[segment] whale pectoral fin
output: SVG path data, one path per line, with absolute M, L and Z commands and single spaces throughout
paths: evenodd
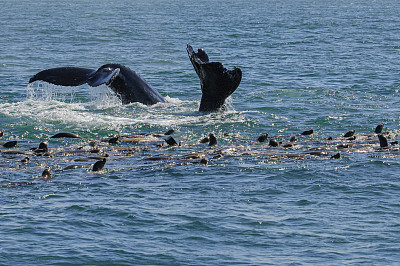
M 59 68 L 55 68 L 44 70 L 38 73 L 31 77 L 29 83 L 40 80 L 40 81 L 44 81 L 55 85 L 68 86 L 78 86 L 83 84 L 87 82 L 96 72 L 96 70 L 90 69 L 70 67 L 63 67 Z
M 226 99 L 228 97 L 235 91 L 241 82 L 242 74 L 241 69 L 236 67 L 232 70 L 228 70 L 219 62 L 209 62 L 208 56 L 203 49 L 198 49 L 198 53 L 194 52 L 193 48 L 188 43 L 187 48 L 187 52 L 201 83 L 202 95 L 199 111 L 217 111 L 223 107 Z
M 103 84 L 108 84 L 115 76 L 119 74 L 120 70 L 119 68 L 114 69 L 108 68 L 101 68 L 95 72 L 90 78 L 87 82 L 90 86 L 95 87 L 96 87 Z

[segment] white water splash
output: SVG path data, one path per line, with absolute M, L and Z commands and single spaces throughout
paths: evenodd
M 166 102 L 148 106 L 138 103 L 123 105 L 117 96 L 106 86 L 91 87 L 87 86 L 73 87 L 58 86 L 42 82 L 36 82 L 27 86 L 27 101 L 0 104 L 0 113 L 27 122 L 47 126 L 62 125 L 83 130 L 120 130 L 125 127 L 132 128 L 153 127 L 176 128 L 198 124 L 211 127 L 222 120 L 231 123 L 244 123 L 245 118 L 233 110 L 230 98 L 227 102 L 229 111 L 206 114 L 198 112 L 199 101 L 185 101 L 177 98 L 165 97 Z
M 166 103 L 159 103 L 151 106 L 147 106 L 139 103 L 134 103 L 123 106 L 117 96 L 105 86 L 93 87 L 68 87 L 58 86 L 46 83 L 32 83 L 27 88 L 27 101 L 0 104 L 0 112 L 10 117 L 41 124 L 64 124 L 83 129 L 104 128 L 117 130 L 125 126 L 140 125 L 138 124 L 168 127 L 185 124 L 196 123 L 202 118 L 196 115 L 189 115 L 196 113 L 197 103 L 192 101 L 184 101 L 166 96 Z

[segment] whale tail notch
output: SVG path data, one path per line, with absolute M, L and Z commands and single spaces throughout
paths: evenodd
M 202 92 L 202 96 L 199 111 L 208 112 L 217 111 L 224 108 L 226 99 L 235 91 L 241 82 L 242 74 L 241 69 L 236 67 L 232 70 L 228 70 L 219 62 L 209 62 L 209 57 L 203 49 L 198 49 L 198 53 L 194 52 L 193 48 L 188 43 L 187 47 L 187 51 L 191 62 L 200 80 Z

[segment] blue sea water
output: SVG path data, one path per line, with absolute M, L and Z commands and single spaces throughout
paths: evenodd
M 0 1 L 0 131 L 4 132 L 0 144 L 17 139 L 18 147 L 10 149 L 0 147 L 0 265 L 225 265 L 302 264 L 333 265 L 344 264 L 395 265 L 400 262 L 400 178 L 399 148 L 380 149 L 376 135 L 368 137 L 379 123 L 384 123 L 392 142 L 399 139 L 400 39 L 400 2 L 392 0 L 373 1 L 369 0 L 207 1 L 124 0 L 120 1 Z M 62 87 L 41 83 L 28 85 L 29 78 L 40 70 L 62 66 L 73 66 L 95 69 L 108 62 L 121 63 L 136 71 L 167 98 L 167 103 L 146 106 L 139 104 L 122 105 L 107 87 Z M 195 49 L 204 48 L 212 61 L 220 61 L 229 69 L 240 67 L 243 72 L 242 82 L 228 102 L 228 111 L 209 114 L 199 113 L 200 83 L 184 49 L 189 42 Z M 164 138 L 152 137 L 147 141 L 124 142 L 111 146 L 102 141 L 114 136 L 164 132 L 171 128 L 177 130 L 173 135 L 183 146 L 172 148 L 158 146 Z M 299 142 L 294 148 L 272 147 L 255 141 L 263 132 L 285 143 L 292 136 L 310 129 L 315 130 L 311 136 L 298 136 Z M 48 141 L 52 157 L 33 156 L 30 149 L 38 146 L 41 141 Z M 89 166 L 103 153 L 109 154 L 104 170 L 94 173 Z M 217 135 L 218 146 L 211 148 L 197 142 L 210 133 Z M 84 139 L 49 139 L 58 132 L 74 132 Z M 339 137 L 353 128 L 358 139 L 352 142 Z M 49 166 L 52 170 L 52 180 L 41 180 L 41 172 Z M 199 166 L 200 156 L 209 159 L 208 166 Z M 86 168 L 63 170 L 68 166 L 76 164 Z M 341 152 L 341 160 L 329 159 L 336 152 Z M 25 156 L 31 157 L 29 164 L 20 163 Z M 350 148 L 337 148 L 342 143 Z M 334 144 L 325 140 L 334 137 Z

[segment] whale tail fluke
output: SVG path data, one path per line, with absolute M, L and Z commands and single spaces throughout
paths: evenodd
M 208 54 L 202 49 L 198 49 L 198 53 L 194 52 L 193 48 L 188 43 L 187 48 L 187 52 L 201 83 L 202 95 L 199 111 L 203 111 L 208 112 L 213 111 L 217 111 L 224 107 L 225 101 L 237 88 L 241 82 L 242 74 L 241 69 L 236 67 L 232 70 L 228 70 L 219 62 L 209 62 Z
M 58 68 L 55 68 L 44 70 L 36 74 L 30 78 L 29 83 L 36 81 L 44 81 L 55 85 L 68 86 L 78 86 L 83 84 L 87 82 L 90 77 L 96 72 L 96 70 L 90 69 L 71 67 L 62 67 Z
M 78 86 L 87 83 L 91 86 L 95 87 L 104 84 L 108 83 L 113 77 L 119 73 L 119 68 L 101 68 L 97 70 L 83 68 L 71 67 L 61 67 L 59 68 L 55 68 L 44 70 L 36 74 L 30 78 L 29 83 L 37 81 L 44 81 L 55 85 L 68 86 Z

